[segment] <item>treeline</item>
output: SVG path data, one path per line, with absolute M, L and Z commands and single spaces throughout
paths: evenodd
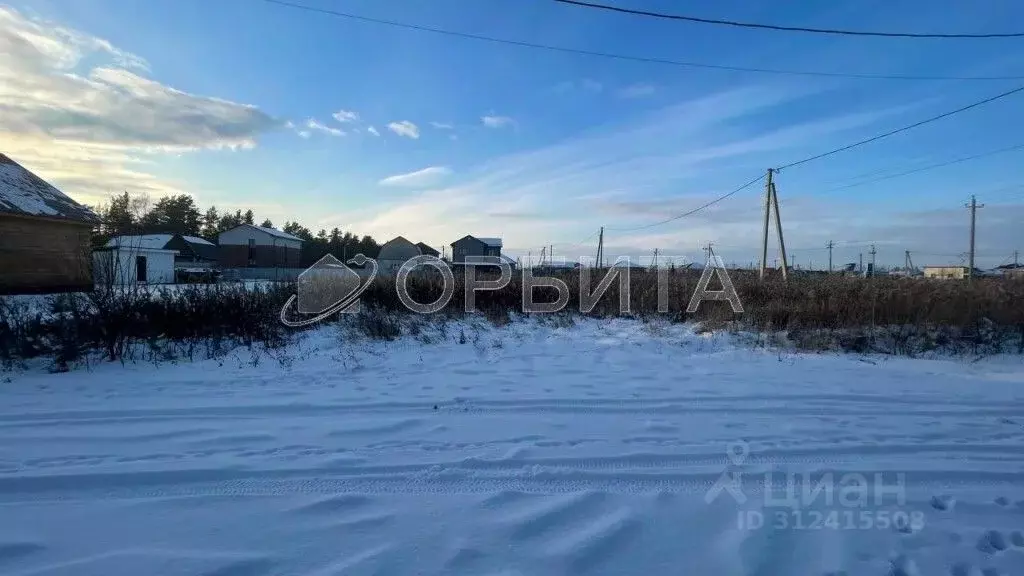
M 165 233 L 200 237 L 215 243 L 220 233 L 242 224 L 257 225 L 263 227 L 275 227 L 270 219 L 258 220 L 252 210 L 222 211 L 212 205 L 203 212 L 191 196 L 185 194 L 164 196 L 152 204 L 146 196 L 126 193 L 113 195 L 108 202 L 93 209 L 101 218 L 101 223 L 93 233 L 94 246 L 102 246 L 112 237 L 122 235 L 156 234 Z M 287 221 L 278 229 L 304 240 L 302 259 L 303 266 L 308 266 L 324 255 L 329 253 L 343 259 L 361 253 L 369 257 L 376 257 L 381 245 L 370 235 L 359 236 L 347 231 L 343 233 L 337 226 L 331 230 L 321 229 L 315 234 L 309 229 L 296 222 Z

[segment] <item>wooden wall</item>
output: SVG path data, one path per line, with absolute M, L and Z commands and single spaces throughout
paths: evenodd
M 16 216 L 0 213 L 0 293 L 9 294 L 93 290 L 90 252 L 91 225 L 79 222 L 69 222 L 34 217 Z

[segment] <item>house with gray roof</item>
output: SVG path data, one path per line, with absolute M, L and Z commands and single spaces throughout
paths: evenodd
M 458 240 L 451 243 L 452 253 L 452 262 L 455 264 L 465 264 L 468 257 L 484 257 L 493 258 L 495 263 L 499 262 L 501 255 L 502 242 L 501 238 L 493 237 L 475 237 L 470 234 Z

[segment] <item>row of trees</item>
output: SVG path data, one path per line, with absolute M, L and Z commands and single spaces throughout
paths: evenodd
M 112 237 L 122 235 L 153 234 L 166 233 L 201 237 L 215 243 L 220 233 L 242 224 L 258 225 L 264 227 L 274 227 L 272 220 L 266 219 L 258 222 L 252 210 L 221 211 L 214 205 L 202 211 L 191 196 L 187 194 L 164 196 L 152 204 L 145 195 L 133 195 L 126 192 L 111 197 L 108 202 L 93 209 L 101 218 L 101 223 L 94 233 L 94 243 L 100 247 Z M 361 253 L 369 257 L 376 257 L 381 246 L 370 235 L 358 236 L 335 228 L 331 230 L 321 229 L 315 234 L 309 229 L 296 222 L 284 222 L 280 230 L 304 239 L 302 265 L 309 265 L 329 252 L 341 258 Z

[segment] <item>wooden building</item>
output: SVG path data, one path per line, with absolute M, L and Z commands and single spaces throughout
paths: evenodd
M 90 241 L 93 228 L 100 220 L 91 210 L 75 201 L 4 154 L 0 154 L 0 294 L 48 293 L 93 290 Z

